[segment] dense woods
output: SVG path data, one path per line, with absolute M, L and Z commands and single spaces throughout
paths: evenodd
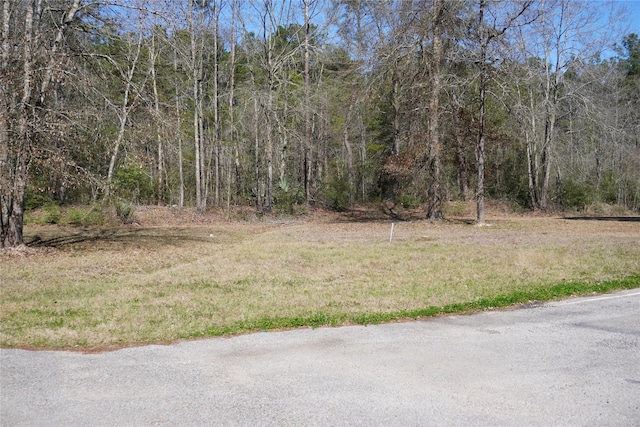
M 506 199 L 526 209 L 582 208 L 600 202 L 640 211 L 640 39 L 625 26 L 623 3 L 568 0 L 531 1 L 455 0 L 128 0 L 101 2 L 86 0 L 2 0 L 0 87 L 0 196 L 2 247 L 21 245 L 24 210 L 49 204 L 157 204 L 206 208 L 251 205 L 260 213 L 293 212 L 297 206 L 321 206 L 339 210 L 361 203 L 385 203 L 393 214 L 394 207 L 424 206 L 426 218 L 443 218 L 442 203 L 449 200 L 477 200 L 479 222 L 484 221 L 484 198 Z

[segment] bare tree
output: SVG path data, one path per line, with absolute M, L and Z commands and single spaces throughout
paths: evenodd
M 551 178 L 558 136 L 557 123 L 561 103 L 574 95 L 563 86 L 566 72 L 572 68 L 579 67 L 581 59 L 592 57 L 602 51 L 618 37 L 616 25 L 606 25 L 617 17 L 618 7 L 614 2 L 601 2 L 595 5 L 573 0 L 551 0 L 536 3 L 533 11 L 537 16 L 534 25 L 520 27 L 517 46 L 520 50 L 520 58 L 531 66 L 527 79 L 538 84 L 525 84 L 527 98 L 522 100 L 520 111 L 528 116 L 524 127 L 527 151 L 528 179 L 531 202 L 534 208 L 547 209 L 551 202 Z
M 228 90 L 229 132 L 231 143 L 233 147 L 234 157 L 234 164 L 236 191 L 236 195 L 240 195 L 242 186 L 241 179 L 241 169 L 239 149 L 239 142 L 237 136 L 237 132 L 235 118 L 236 94 L 235 90 L 236 83 L 235 79 L 236 69 L 236 48 L 237 40 L 236 35 L 237 31 L 236 26 L 238 10 L 239 9 L 238 0 L 232 0 L 231 7 L 230 51 L 229 68 Z M 230 194 L 227 199 L 230 200 Z
M 272 211 L 274 192 L 274 164 L 277 160 L 276 152 L 281 150 L 284 141 L 277 132 L 280 120 L 277 102 L 277 94 L 288 78 L 283 72 L 291 59 L 299 53 L 300 44 L 293 44 L 291 40 L 279 38 L 279 31 L 287 31 L 286 23 L 291 19 L 292 9 L 290 1 L 275 2 L 270 0 L 252 2 L 252 7 L 256 14 L 255 22 L 250 22 L 248 17 L 242 17 L 242 21 L 245 41 L 244 46 L 251 77 L 254 114 L 255 155 L 254 159 L 256 206 L 268 213 Z M 261 158 L 264 159 L 265 168 L 264 181 L 260 171 Z M 248 29 L 252 26 L 260 30 L 258 38 Z M 261 139 L 264 143 L 263 157 L 259 153 Z M 262 189 L 265 195 L 262 201 Z
M 351 83 L 346 112 L 342 130 L 342 143 L 345 151 L 347 172 L 347 181 L 349 193 L 349 205 L 353 205 L 356 193 L 356 186 L 355 167 L 351 129 L 355 125 L 356 109 L 361 100 L 363 90 L 360 86 L 362 82 L 358 77 L 363 65 L 363 58 L 365 24 L 362 17 L 367 14 L 368 4 L 364 1 L 343 1 L 335 3 L 335 7 L 344 7 L 344 15 L 340 24 L 340 31 L 343 35 L 346 47 L 349 51 L 354 52 L 355 60 L 346 72 L 349 74 L 343 77 Z
M 221 180 L 220 164 L 221 160 L 221 123 L 219 101 L 219 28 L 220 2 L 217 0 L 212 0 L 210 7 L 212 8 L 213 20 L 212 36 L 213 38 L 213 52 L 212 59 L 213 63 L 212 84 L 213 88 L 211 98 L 212 103 L 210 107 L 213 111 L 213 141 L 215 178 L 214 181 L 214 201 L 216 206 L 220 206 Z
M 157 203 L 160 207 L 164 201 L 164 156 L 163 132 L 164 124 L 160 107 L 160 98 L 158 88 L 158 79 L 157 66 L 158 58 L 161 52 L 159 46 L 156 25 L 152 25 L 148 49 L 149 53 L 148 63 L 149 67 L 149 72 L 151 79 L 153 100 L 152 100 L 157 149 L 156 169 L 157 173 L 157 185 L 156 189 L 157 195 Z
M 195 0 L 188 0 L 188 19 L 190 43 L 190 61 L 189 66 L 191 73 L 192 94 L 194 106 L 193 111 L 194 144 L 195 158 L 195 178 L 196 206 L 199 210 L 203 210 L 206 205 L 204 178 L 204 129 L 203 118 L 204 112 L 203 107 L 204 97 L 202 84 L 204 79 L 203 72 L 204 40 L 202 32 L 204 28 L 205 13 L 204 8 L 199 8 Z
M 0 125 L 0 247 L 19 247 L 23 242 L 23 221 L 25 197 L 31 155 L 39 142 L 44 140 L 42 133 L 46 129 L 38 129 L 37 135 L 35 126 L 42 122 L 54 74 L 58 82 L 64 77 L 59 72 L 63 67 L 65 37 L 73 24 L 81 5 L 81 0 L 58 2 L 54 5 L 46 1 L 29 0 L 25 2 L 16 0 L 2 0 L 2 63 L 0 73 L 1 106 Z M 15 73 L 16 69 L 21 69 L 22 73 Z M 45 9 L 50 13 L 44 14 Z
M 123 95 L 119 106 L 105 95 L 105 101 L 111 105 L 117 112 L 118 120 L 118 131 L 112 148 L 106 181 L 105 190 L 105 198 L 109 198 L 118 155 L 124 139 L 131 112 L 136 104 L 135 99 L 141 91 L 141 88 L 137 88 L 134 80 L 140 59 L 143 42 L 143 33 L 141 28 L 138 29 L 135 42 L 126 39 L 123 44 L 125 63 L 121 64 L 111 56 L 103 56 L 112 66 L 116 68 L 123 85 Z M 143 17 L 138 17 L 140 23 Z
M 479 73 L 479 109 L 477 149 L 478 179 L 476 224 L 485 224 L 484 200 L 485 196 L 485 155 L 486 135 L 485 131 L 486 117 L 486 94 L 489 75 L 489 68 L 491 60 L 490 55 L 491 44 L 504 36 L 509 29 L 519 25 L 518 21 L 531 5 L 532 1 L 516 2 L 513 10 L 508 10 L 506 14 L 502 14 L 492 11 L 490 21 L 484 15 L 488 13 L 487 0 L 480 0 L 478 12 L 477 33 Z M 503 7 L 502 3 L 495 7 Z
M 442 0 L 434 0 L 431 12 L 431 40 L 432 44 L 431 59 L 426 61 L 428 69 L 430 88 L 428 98 L 428 109 L 429 113 L 428 126 L 429 156 L 428 160 L 429 180 L 427 199 L 428 204 L 427 213 L 427 219 L 439 219 L 443 218 L 442 209 L 441 167 L 442 145 L 440 133 L 440 107 L 439 102 L 442 89 L 442 64 L 444 56 L 443 41 L 442 42 L 444 19 L 444 6 Z
M 309 8 L 310 0 L 303 0 L 304 10 L 304 100 L 304 163 L 306 166 L 304 183 L 307 204 L 311 199 L 311 163 L 312 141 L 311 114 L 311 91 L 310 68 L 310 25 Z

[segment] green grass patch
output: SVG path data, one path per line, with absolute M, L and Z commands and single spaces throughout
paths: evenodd
M 527 304 L 546 302 L 565 298 L 600 294 L 628 289 L 640 288 L 640 276 L 632 276 L 625 279 L 595 283 L 578 282 L 574 283 L 564 283 L 532 289 L 525 291 L 517 291 L 488 298 L 484 298 L 474 301 L 422 308 L 413 310 L 404 310 L 393 312 L 331 313 L 316 313 L 311 315 L 299 317 L 268 317 L 239 322 L 226 326 L 215 326 L 208 328 L 204 331 L 182 336 L 183 339 L 202 337 L 210 337 L 239 334 L 261 331 L 289 329 L 304 327 L 316 328 L 326 326 L 355 325 L 368 325 L 407 320 L 434 317 L 443 315 L 476 313 L 482 311 L 506 308 Z

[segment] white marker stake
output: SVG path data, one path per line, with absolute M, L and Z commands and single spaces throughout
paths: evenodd
M 390 236 L 389 240 L 390 244 L 392 242 L 393 234 L 394 227 L 394 223 L 391 224 Z

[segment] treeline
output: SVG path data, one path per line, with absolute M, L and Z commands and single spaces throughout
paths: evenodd
M 616 204 L 628 209 L 640 210 L 640 40 L 625 28 L 623 4 L 569 0 L 530 1 L 452 0 L 127 0 L 108 2 L 73 0 L 3 0 L 0 141 L 2 246 L 21 244 L 23 209 L 48 203 L 71 204 L 111 200 L 196 207 L 252 205 L 260 212 L 289 212 L 299 205 L 318 205 L 341 210 L 355 204 L 384 201 L 391 205 L 425 206 L 427 218 L 441 218 L 443 200 L 477 200 L 479 222 L 484 221 L 484 197 L 507 199 L 527 209 L 582 208 L 594 203 Z

